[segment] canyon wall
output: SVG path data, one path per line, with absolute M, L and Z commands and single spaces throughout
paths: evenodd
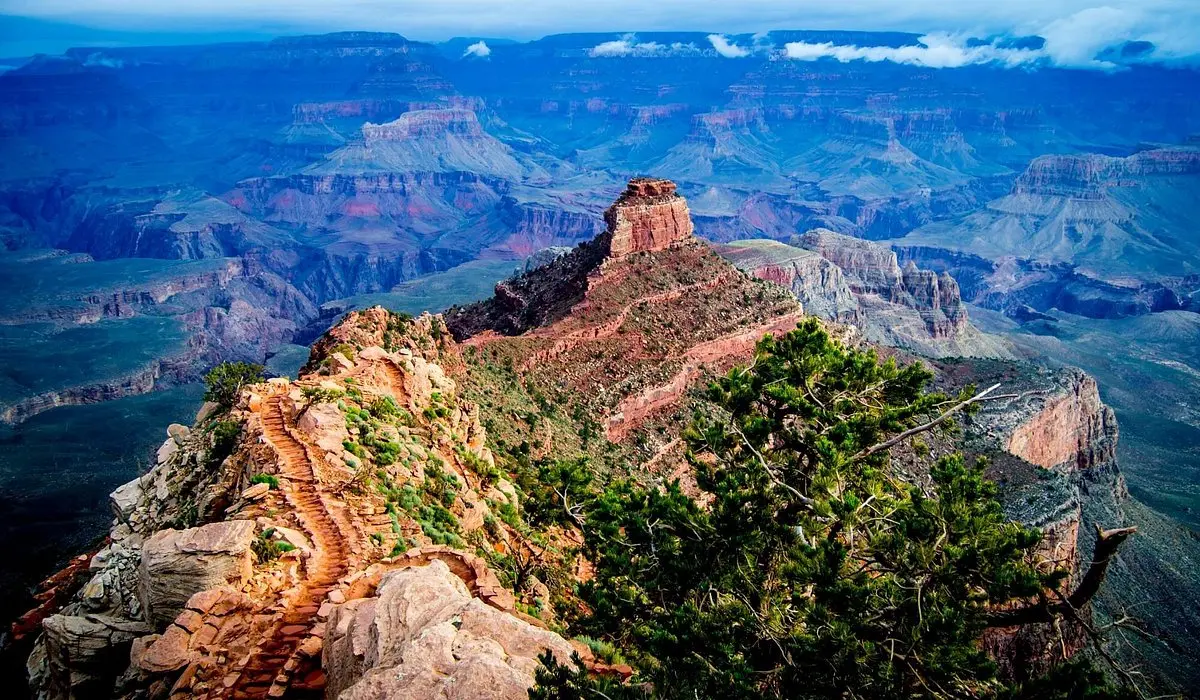
M 1116 457 L 1118 430 L 1114 412 L 1101 401 L 1094 378 L 1078 370 L 1051 370 L 1025 365 L 979 363 L 970 371 L 978 386 L 999 381 L 998 399 L 986 403 L 978 413 L 964 420 L 968 448 L 990 458 L 989 476 L 1001 483 L 1002 501 L 1009 517 L 1040 529 L 1044 535 L 1038 551 L 1046 566 L 1067 571 L 1067 588 L 1073 587 L 1090 565 L 1093 539 L 1083 533 L 1096 526 L 1111 528 L 1126 524 L 1121 518 L 1098 523 L 1083 516 L 1090 503 L 1125 499 L 1127 495 Z M 1056 625 L 1042 624 L 989 630 L 984 636 L 984 647 L 998 662 L 1005 677 L 1025 678 L 1042 672 L 1082 649 L 1088 640 L 1081 625 L 1065 619 Z M 963 365 L 953 365 L 948 372 L 960 372 Z
M 819 229 L 800 235 L 793 242 L 798 246 L 815 251 L 837 266 L 846 274 L 851 290 L 860 295 L 869 295 L 916 310 L 924 320 L 929 336 L 934 339 L 950 338 L 964 330 L 968 323 L 966 310 L 962 302 L 957 283 L 948 275 L 920 269 L 910 262 L 901 270 L 894 252 L 882 245 Z

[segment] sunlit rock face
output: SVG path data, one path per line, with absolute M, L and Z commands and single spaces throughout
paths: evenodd
M 692 238 L 693 226 L 686 200 L 677 194 L 675 183 L 665 179 L 635 178 L 629 182 L 627 189 L 606 213 L 605 218 L 612 236 L 610 252 L 613 258 L 637 252 L 662 250 Z

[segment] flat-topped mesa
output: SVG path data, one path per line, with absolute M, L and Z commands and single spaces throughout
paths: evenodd
M 406 112 L 393 121 L 382 124 L 367 123 L 363 125 L 361 130 L 366 142 L 401 141 L 440 136 L 444 134 L 454 134 L 466 137 L 484 138 L 484 132 L 475 113 L 469 109 L 454 108 L 450 109 L 423 109 Z
M 670 180 L 653 178 L 634 178 L 629 183 L 626 190 L 605 213 L 605 221 L 611 234 L 610 257 L 617 258 L 636 252 L 663 250 L 693 239 L 693 226 L 686 200 L 676 193 L 676 184 Z

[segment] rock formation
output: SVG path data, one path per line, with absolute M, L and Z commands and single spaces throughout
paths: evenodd
M 856 323 L 859 319 L 859 302 L 851 290 L 843 269 L 817 252 L 766 239 L 756 239 L 747 241 L 737 241 L 716 248 L 721 255 L 748 273 L 791 290 L 809 314 L 844 323 Z
M 856 326 L 872 342 L 903 348 L 931 357 L 956 356 L 1008 357 L 1012 355 L 1002 340 L 983 334 L 970 324 L 956 281 L 947 274 L 918 269 L 911 261 L 901 269 L 895 253 L 878 244 L 820 229 L 792 238 L 792 245 L 760 239 L 740 241 L 717 247 L 718 252 L 751 275 L 790 288 L 811 315 Z
M 967 326 L 967 315 L 961 300 L 957 284 L 948 276 L 918 269 L 911 263 L 901 270 L 895 253 L 881 245 L 824 230 L 818 229 L 799 236 L 794 242 L 801 247 L 815 251 L 838 266 L 847 276 L 852 291 L 859 295 L 871 295 L 918 311 L 925 322 L 930 337 L 936 339 L 951 338 Z
M 1052 370 L 1008 363 L 971 362 L 943 366 L 946 373 L 982 383 L 1002 381 L 1008 397 L 989 404 L 965 421 L 970 445 L 993 459 L 989 475 L 1003 486 L 1006 511 L 1012 519 L 1039 527 L 1044 535 L 1038 552 L 1046 563 L 1068 571 L 1068 581 L 1077 581 L 1090 564 L 1091 540 L 1084 531 L 1097 525 L 1112 527 L 1113 521 L 1098 523 L 1084 518 L 1087 501 L 1125 498 L 1125 483 L 1115 461 L 1118 431 L 1114 412 L 1101 402 L 1095 380 L 1078 370 Z M 984 638 L 984 647 L 1000 662 L 1005 675 L 1022 677 L 1041 672 L 1078 651 L 1087 643 L 1082 626 L 1066 619 L 1059 626 L 1043 625 L 991 629 Z
M 1097 200 L 1103 197 L 1105 188 L 1129 185 L 1131 178 L 1166 175 L 1200 174 L 1200 149 L 1148 149 L 1124 158 L 1093 154 L 1071 155 L 1048 155 L 1035 158 L 1015 182 L 1012 191 L 1014 195 L 1027 194 L 1054 196 L 1068 196 L 1073 198 Z
M 328 677 L 327 696 L 352 700 L 391 698 L 396 700 L 441 697 L 527 699 L 540 653 L 550 649 L 561 663 L 569 663 L 574 648 L 557 635 L 489 606 L 471 595 L 465 584 L 440 560 L 426 566 L 404 569 L 385 575 L 373 597 L 356 599 L 335 608 L 327 624 L 331 631 L 325 642 L 322 661 Z
M 676 185 L 668 180 L 649 178 L 635 178 L 629 182 L 627 189 L 605 214 L 605 218 L 611 238 L 610 255 L 615 258 L 638 252 L 659 251 L 692 239 L 693 227 L 686 201 L 676 193 Z
M 171 623 L 194 593 L 228 584 L 237 587 L 252 577 L 251 545 L 255 535 L 255 522 L 245 520 L 233 520 L 180 531 L 171 529 L 158 531 L 144 542 L 138 575 L 140 604 L 147 621 L 159 628 Z

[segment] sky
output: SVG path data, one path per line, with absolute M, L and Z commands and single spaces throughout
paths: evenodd
M 944 65 L 991 61 L 1020 65 L 1032 57 L 1003 52 L 1002 46 L 969 53 L 966 37 L 1041 35 L 1048 40 L 1043 53 L 1060 65 L 1089 66 L 1099 49 L 1127 41 L 1148 41 L 1155 45 L 1156 60 L 1174 60 L 1200 56 L 1200 0 L 861 0 L 519 0 L 140 0 L 1 0 L 0 55 L 28 55 L 32 49 L 53 54 L 80 43 L 123 45 L 134 43 L 201 41 L 357 29 L 398 32 L 414 39 L 434 41 L 459 36 L 531 39 L 553 33 L 594 31 L 620 33 L 670 30 L 713 32 L 717 37 L 777 29 L 907 30 L 931 37 L 923 56 L 891 56 L 869 51 L 872 47 L 806 45 L 788 49 L 788 56 L 801 60 L 827 56 L 843 60 L 896 60 Z M 722 56 L 740 57 L 747 48 L 714 42 L 713 46 Z M 47 21 L 22 22 L 14 18 L 30 18 Z

